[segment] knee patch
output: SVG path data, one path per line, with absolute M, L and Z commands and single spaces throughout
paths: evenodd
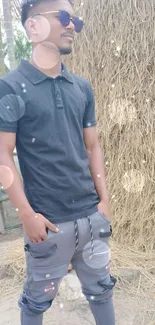
M 45 311 L 51 307 L 53 300 L 51 300 L 47 302 L 48 301 L 41 303 L 39 303 L 31 299 L 28 299 L 25 294 L 23 294 L 20 299 L 19 302 L 19 307 L 29 314 L 41 314 L 45 312 Z

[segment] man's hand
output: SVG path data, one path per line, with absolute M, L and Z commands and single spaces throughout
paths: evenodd
M 98 205 L 98 211 L 102 214 L 111 222 L 111 219 L 109 209 L 109 203 L 105 201 L 100 201 L 100 203 Z
M 37 243 L 41 242 L 47 238 L 47 232 L 46 230 L 47 228 L 53 231 L 54 232 L 58 232 L 59 230 L 59 229 L 42 215 L 34 212 L 30 215 L 29 215 L 22 217 L 23 227 L 24 230 L 27 235 L 33 243 Z

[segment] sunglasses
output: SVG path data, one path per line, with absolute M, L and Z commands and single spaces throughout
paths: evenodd
M 51 11 L 39 13 L 33 15 L 29 18 L 32 18 L 37 15 L 49 14 L 54 13 L 58 13 L 58 17 L 60 22 L 62 26 L 67 27 L 70 23 L 71 21 L 74 25 L 76 34 L 77 33 L 80 33 L 82 31 L 84 24 L 83 20 L 81 18 L 77 17 L 72 17 L 67 11 L 61 10 L 59 11 Z

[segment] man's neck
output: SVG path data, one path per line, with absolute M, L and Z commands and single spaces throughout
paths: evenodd
M 36 44 L 33 48 L 32 50 L 33 52 L 32 58 L 30 59 L 30 63 L 35 67 L 46 75 L 50 77 L 55 78 L 61 73 L 61 56 L 59 50 L 53 45 L 47 43 L 47 47 L 45 42 L 44 41 L 45 44 L 44 45 L 40 44 Z
M 45 69 L 41 67 L 34 62 L 33 58 L 31 58 L 29 62 L 36 68 L 40 71 L 46 75 L 50 77 L 55 78 L 61 74 L 62 66 L 62 64 L 60 60 L 56 65 L 49 69 Z

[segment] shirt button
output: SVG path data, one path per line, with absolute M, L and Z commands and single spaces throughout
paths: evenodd
M 60 98 L 60 96 L 61 95 L 57 94 L 57 98 Z

